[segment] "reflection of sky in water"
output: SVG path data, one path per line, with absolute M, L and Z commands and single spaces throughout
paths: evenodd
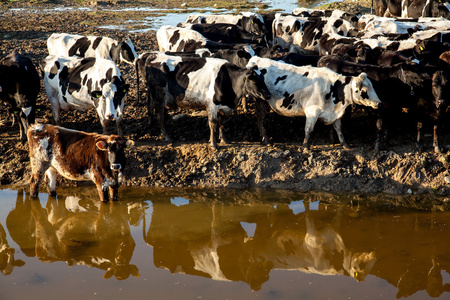
M 149 30 L 155 30 L 164 25 L 168 25 L 175 26 L 179 23 L 185 21 L 188 15 L 196 13 L 199 10 L 203 11 L 206 9 L 188 8 L 184 9 L 179 13 L 170 13 L 164 14 L 164 11 L 152 8 L 127 8 L 122 11 L 146 11 L 158 13 L 161 12 L 160 16 L 154 16 L 148 17 L 144 20 L 137 23 L 143 27 L 143 28 L 135 30 L 128 30 L 131 32 L 145 32 Z M 294 8 L 301 7 L 306 7 L 313 8 L 326 3 L 332 2 L 334 0 L 315 0 L 311 1 L 305 0 L 306 1 L 298 0 L 300 1 L 290 0 L 273 0 L 264 2 L 270 4 L 269 10 L 276 9 L 281 12 L 290 13 L 292 12 Z M 236 13 L 232 10 L 217 9 L 211 8 L 205 8 L 211 10 L 211 13 L 223 14 L 230 13 Z M 114 29 L 121 29 L 126 30 L 126 28 L 122 26 L 102 26 L 99 28 Z M 256 6 L 254 10 L 257 10 Z M 171 9 L 172 12 L 175 9 Z M 185 12 L 187 9 L 189 12 Z
M 170 9 L 171 13 L 165 13 L 165 10 L 148 7 L 130 7 L 132 8 L 116 9 L 104 9 L 104 11 L 120 11 L 131 12 L 129 11 L 147 12 L 160 15 L 146 17 L 144 20 L 130 20 L 124 21 L 125 25 L 109 25 L 99 26 L 99 28 L 118 30 L 127 30 L 130 32 L 145 32 L 149 30 L 156 30 L 164 25 L 170 25 L 175 26 L 179 23 L 185 21 L 188 15 L 202 11 L 209 10 L 211 14 L 230 14 L 237 13 L 233 10 L 217 9 L 211 7 L 207 8 L 201 8 L 189 7 L 181 9 Z M 305 7 L 312 8 L 334 1 L 332 0 L 277 0 L 272 0 L 270 1 L 263 1 L 269 5 L 268 10 L 276 10 L 280 12 L 291 13 L 295 7 Z M 74 10 L 83 11 L 95 11 L 96 9 L 85 7 L 74 8 L 72 7 L 58 7 L 51 9 L 45 9 L 41 11 L 32 11 L 35 12 L 50 13 L 54 11 L 58 12 Z M 20 12 L 29 10 L 20 8 L 18 9 L 12 9 L 10 10 Z M 141 27 L 138 29 L 133 29 L 130 27 Z M 258 10 L 256 6 L 253 10 Z

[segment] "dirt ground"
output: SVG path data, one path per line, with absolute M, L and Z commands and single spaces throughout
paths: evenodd
M 160 137 L 158 127 L 150 126 L 144 97 L 136 99 L 136 81 L 133 67 L 119 66 L 126 81 L 132 85 L 125 103 L 124 131 L 126 137 L 135 141 L 135 147 L 127 151 L 128 165 L 125 171 L 125 185 L 133 186 L 186 187 L 224 187 L 239 188 L 254 187 L 360 193 L 385 193 L 393 195 L 411 194 L 450 195 L 450 189 L 444 178 L 450 175 L 448 168 L 448 146 L 442 155 L 433 153 L 431 145 L 431 124 L 425 124 L 425 148 L 423 153 L 416 153 L 414 140 L 416 126 L 412 114 L 404 113 L 398 115 L 396 128 L 391 129 L 390 148 L 377 154 L 373 149 L 375 137 L 375 119 L 372 111 L 364 108 L 348 108 L 349 114 L 343 119 L 344 133 L 348 142 L 353 146 L 352 150 L 343 150 L 330 135 L 332 127 L 318 123 L 312 137 L 311 151 L 305 151 L 301 145 L 304 134 L 304 118 L 288 118 L 269 113 L 266 124 L 273 146 L 261 146 L 253 108 L 246 114 L 240 108 L 226 122 L 226 132 L 231 144 L 221 145 L 219 151 L 211 150 L 208 143 L 209 133 L 206 117 L 200 112 L 171 111 L 172 118 L 168 123 L 168 129 L 176 141 L 170 145 Z M 46 40 L 52 32 L 63 32 L 87 35 L 104 35 L 120 40 L 130 36 L 138 53 L 157 49 L 154 31 L 130 34 L 126 31 L 99 29 L 94 24 L 112 24 L 120 18 L 119 13 L 97 11 L 87 12 L 78 10 L 41 13 L 34 12 L 35 4 L 30 7 L 19 1 L 11 3 L 0 2 L 0 57 L 4 57 L 14 49 L 31 58 L 36 66 L 47 55 Z M 0 185 L 27 186 L 30 176 L 30 168 L 28 154 L 28 144 L 20 141 L 18 125 L 13 125 L 6 112 L 6 108 L 2 103 L 0 110 Z M 61 115 L 64 127 L 90 132 L 102 132 L 95 110 L 66 112 Z M 51 110 L 42 82 L 38 103 L 41 109 L 36 115 L 41 122 L 52 122 Z M 349 11 L 370 12 L 366 3 L 350 1 L 331 5 L 332 8 L 343 8 Z M 442 146 L 450 145 L 450 136 L 447 124 L 441 139 Z M 135 18 L 147 17 L 149 12 L 132 12 Z M 39 5 L 52 7 L 56 1 L 43 1 Z M 61 179 L 59 185 L 75 185 L 76 183 Z M 25 7 L 32 10 L 9 10 L 17 7 Z M 122 5 L 120 0 L 114 7 Z

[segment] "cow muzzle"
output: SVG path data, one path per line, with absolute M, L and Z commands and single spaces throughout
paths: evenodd
M 122 167 L 121 164 L 111 164 L 110 167 L 112 170 L 121 170 Z
M 115 115 L 113 114 L 107 114 L 106 117 L 107 119 L 111 120 L 115 119 Z

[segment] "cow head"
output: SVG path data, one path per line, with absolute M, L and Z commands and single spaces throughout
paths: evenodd
M 242 26 L 245 30 L 251 33 L 254 33 L 258 35 L 262 35 L 265 36 L 266 34 L 266 29 L 263 18 L 258 14 L 252 13 L 240 13 L 245 16 L 236 24 Z
M 255 72 L 255 68 L 251 68 L 253 69 L 246 70 L 244 74 L 244 95 L 254 97 L 254 98 L 268 101 L 270 99 L 271 95 L 266 85 L 262 74 L 258 74 Z
M 352 92 L 352 98 L 354 103 L 357 104 L 367 106 L 374 108 L 378 108 L 381 102 L 376 93 L 371 82 L 366 73 L 361 73 L 360 75 L 352 78 L 351 88 Z
M 95 140 L 95 144 L 98 150 L 107 152 L 107 158 L 110 168 L 115 175 L 114 178 L 115 182 L 111 187 L 117 189 L 123 179 L 123 169 L 126 164 L 125 152 L 124 154 L 125 149 L 132 147 L 134 144 L 134 142 L 130 140 L 126 140 L 121 137 L 116 135 L 112 135 L 108 136 L 102 135 Z
M 106 119 L 113 120 L 122 116 L 123 111 L 124 99 L 128 92 L 129 88 L 129 84 L 125 84 L 121 79 L 115 76 L 112 81 L 104 84 L 101 91 L 97 90 L 90 93 L 97 111 L 101 119 Z

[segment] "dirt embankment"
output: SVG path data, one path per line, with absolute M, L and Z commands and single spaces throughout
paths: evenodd
M 211 150 L 208 143 L 209 131 L 205 114 L 179 111 L 171 112 L 172 118 L 168 123 L 168 129 L 177 141 L 170 145 L 162 140 L 157 126 L 149 126 L 144 98 L 136 99 L 134 70 L 128 66 L 121 66 L 122 73 L 131 87 L 125 106 L 125 136 L 135 141 L 135 147 L 129 150 L 125 185 L 174 187 L 183 186 L 214 187 L 258 187 L 366 193 L 410 194 L 433 193 L 439 195 L 450 195 L 450 189 L 444 178 L 449 175 L 448 153 L 440 154 L 432 153 L 430 134 L 425 137 L 425 153 L 415 152 L 415 124 L 412 114 L 403 113 L 398 116 L 396 128 L 391 129 L 389 150 L 374 153 L 373 146 L 375 135 L 375 119 L 372 111 L 362 108 L 348 109 L 350 113 L 344 119 L 344 134 L 353 147 L 350 152 L 333 143 L 330 133 L 332 126 L 317 124 L 311 141 L 313 145 L 310 151 L 304 151 L 300 144 L 303 138 L 304 119 L 282 117 L 270 112 L 266 124 L 273 146 L 261 146 L 255 116 L 251 106 L 248 114 L 240 109 L 230 117 L 225 126 L 231 145 L 220 145 L 220 151 Z M 15 49 L 31 58 L 36 65 L 47 55 L 46 40 L 52 32 L 62 32 L 108 36 L 120 40 L 129 35 L 140 53 L 157 49 L 154 31 L 129 34 L 125 31 L 100 29 L 91 24 L 117 22 L 117 13 L 72 11 L 45 13 L 34 13 L 10 11 L 6 5 L 0 5 L 0 58 Z M 17 124 L 13 125 L 4 105 L 0 108 L 0 184 L 22 186 L 28 184 L 30 172 L 27 143 L 20 142 Z M 62 114 L 63 125 L 70 128 L 92 132 L 102 132 L 96 113 L 93 109 L 88 112 L 71 111 Z M 42 82 L 38 104 L 43 108 L 38 113 L 38 118 L 44 122 L 51 122 L 52 118 L 44 87 Z M 349 1 L 339 5 L 350 11 L 361 10 L 368 13 L 368 7 Z M 442 145 L 450 145 L 450 136 L 445 128 L 441 140 Z M 60 179 L 61 185 L 74 185 L 75 183 Z M 136 12 L 135 17 L 144 17 L 145 12 Z M 431 133 L 430 124 L 426 124 L 425 131 Z

